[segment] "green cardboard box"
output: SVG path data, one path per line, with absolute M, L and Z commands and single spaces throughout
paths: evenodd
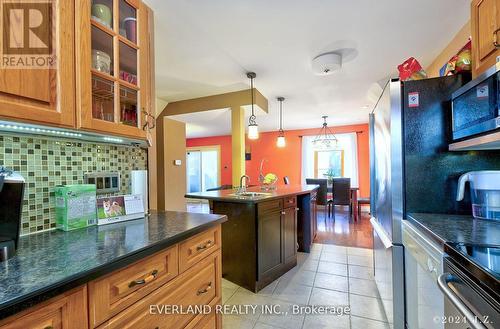
M 93 184 L 76 184 L 74 185 L 63 185 L 55 187 L 56 213 L 56 222 L 57 228 L 66 231 L 88 227 L 96 224 L 96 186 Z

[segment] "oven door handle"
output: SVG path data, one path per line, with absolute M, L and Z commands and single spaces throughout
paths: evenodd
M 443 273 L 438 277 L 437 282 L 440 289 L 444 294 L 458 310 L 460 312 L 463 314 L 469 323 L 468 324 L 474 329 L 487 329 L 481 322 L 477 316 L 463 303 L 453 290 L 449 287 L 449 283 L 455 282 L 458 280 L 452 274 L 448 273 Z

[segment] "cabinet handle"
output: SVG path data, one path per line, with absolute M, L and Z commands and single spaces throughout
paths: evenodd
M 146 117 L 146 121 L 143 126 L 143 130 L 146 130 L 146 128 L 150 130 L 155 128 L 155 119 L 153 115 L 152 115 L 143 108 L 143 113 Z M 149 118 L 151 118 L 152 119 L 151 124 Z
M 281 215 L 285 215 L 287 213 L 285 211 L 281 211 Z
M 197 292 L 197 296 L 199 296 L 206 293 L 210 290 L 211 290 L 212 286 L 212 282 L 209 282 L 206 288 L 198 290 Z
M 299 211 L 300 210 L 297 206 L 297 208 L 295 208 L 295 211 Z
M 129 288 L 131 288 L 137 285 L 140 285 L 145 284 L 157 278 L 158 270 L 154 269 L 149 275 L 142 279 L 131 281 L 129 284 Z
M 496 48 L 500 48 L 500 44 L 498 43 L 498 39 L 497 35 L 500 30 L 500 28 L 499 28 L 493 32 L 493 44 Z
M 197 251 L 205 250 L 206 249 L 212 245 L 212 240 L 208 240 L 206 244 L 197 246 Z

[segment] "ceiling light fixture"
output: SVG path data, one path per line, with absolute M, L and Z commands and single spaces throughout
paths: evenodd
M 279 102 L 279 125 L 280 125 L 278 133 L 277 142 L 277 147 L 282 148 L 286 146 L 286 142 L 283 127 L 283 102 L 286 98 L 279 96 L 281 97 L 276 97 Z
M 315 139 L 313 140 L 313 144 L 316 149 L 327 150 L 335 149 L 338 145 L 338 141 L 336 137 L 328 126 L 327 121 L 328 116 L 322 116 L 322 117 L 324 121 L 322 127 L 321 127 L 319 132 Z
M 255 140 L 259 138 L 259 135 L 258 126 L 256 122 L 256 117 L 254 111 L 254 90 L 253 81 L 256 77 L 256 73 L 252 72 L 247 72 L 247 76 L 251 81 L 251 115 L 249 119 L 248 132 L 248 138 L 252 140 Z

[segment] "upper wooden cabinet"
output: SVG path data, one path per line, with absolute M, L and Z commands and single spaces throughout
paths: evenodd
M 473 77 L 475 77 L 483 72 L 487 69 L 495 64 L 497 56 L 500 56 L 500 49 L 498 46 L 500 43 L 500 0 L 473 0 L 471 3 L 471 17 L 472 39 L 473 46 L 472 49 Z
M 52 10 L 54 14 L 52 20 L 47 19 L 53 26 L 54 33 L 50 43 L 56 57 L 55 65 L 51 68 L 24 68 L 18 69 L 0 67 L 0 118 L 55 125 L 60 126 L 73 127 L 75 123 L 75 74 L 74 51 L 74 14 L 73 1 L 65 0 L 54 1 Z M 16 38 L 17 47 L 24 47 L 35 39 L 33 35 L 24 33 L 24 37 Z M 28 48 L 25 56 L 34 56 L 28 54 L 32 51 Z M 4 22 L 4 27 L 13 25 Z M 23 38 L 30 38 L 29 42 Z M 23 10 L 28 10 L 25 6 Z
M 139 0 L 76 0 L 76 48 L 76 69 L 77 73 L 76 86 L 77 128 L 137 138 L 146 138 L 144 127 L 148 121 L 151 105 L 152 29 L 151 10 Z

